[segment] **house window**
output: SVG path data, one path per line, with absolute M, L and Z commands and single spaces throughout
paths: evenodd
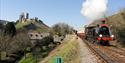
M 40 36 L 43 37 L 43 35 Z
M 36 36 L 37 37 L 38 37 L 37 33 Z
M 30 38 L 31 37 L 34 35 L 30 34 Z

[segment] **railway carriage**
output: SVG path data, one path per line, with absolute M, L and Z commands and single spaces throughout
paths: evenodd
M 95 37 L 95 26 L 89 26 L 85 27 L 85 39 L 91 41 L 96 40 L 94 39 Z

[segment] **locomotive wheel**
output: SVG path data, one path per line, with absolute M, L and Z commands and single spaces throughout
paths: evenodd
M 100 41 L 96 40 L 96 42 L 95 43 L 99 45 L 100 45 Z
M 109 41 L 107 41 L 105 42 L 108 47 L 110 45 L 109 42 Z
M 99 42 L 101 46 L 102 44 L 103 46 L 104 42 L 102 40 Z
M 107 41 L 103 41 L 103 45 L 106 46 L 107 45 Z
M 104 40 L 100 41 L 100 44 L 105 46 L 109 46 L 109 41 L 102 41 Z

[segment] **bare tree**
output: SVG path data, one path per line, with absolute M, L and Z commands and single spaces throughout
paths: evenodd
M 19 51 L 24 51 L 24 49 L 31 46 L 30 40 L 29 39 L 27 35 L 28 34 L 22 33 L 20 33 L 18 34 L 12 38 L 13 37 L 2 35 L 0 35 L 0 52 L 7 52 L 5 53 L 9 54 L 15 53 Z
M 58 23 L 54 25 L 53 24 L 52 28 L 55 33 L 62 36 L 62 35 L 71 34 L 73 30 L 73 28 L 67 24 L 63 23 Z

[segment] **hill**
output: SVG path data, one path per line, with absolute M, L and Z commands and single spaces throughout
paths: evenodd
M 4 25 L 10 21 L 2 20 L 0 20 L 0 24 L 3 24 Z
M 108 17 L 107 19 L 108 21 L 106 22 L 110 25 L 113 32 L 116 36 L 117 41 L 120 42 L 125 45 L 125 38 L 124 40 L 125 34 L 125 10 L 120 12 L 119 12 L 113 15 Z
M 49 30 L 49 28 L 46 24 L 42 23 L 44 22 L 40 20 L 28 19 L 29 20 L 25 20 L 25 22 L 17 22 L 16 25 L 17 30 L 27 29 L 25 30 L 29 31 L 34 31 L 41 32 L 45 32 Z
M 0 20 L 0 31 L 1 33 L 4 29 L 4 27 L 9 21 L 4 20 Z

